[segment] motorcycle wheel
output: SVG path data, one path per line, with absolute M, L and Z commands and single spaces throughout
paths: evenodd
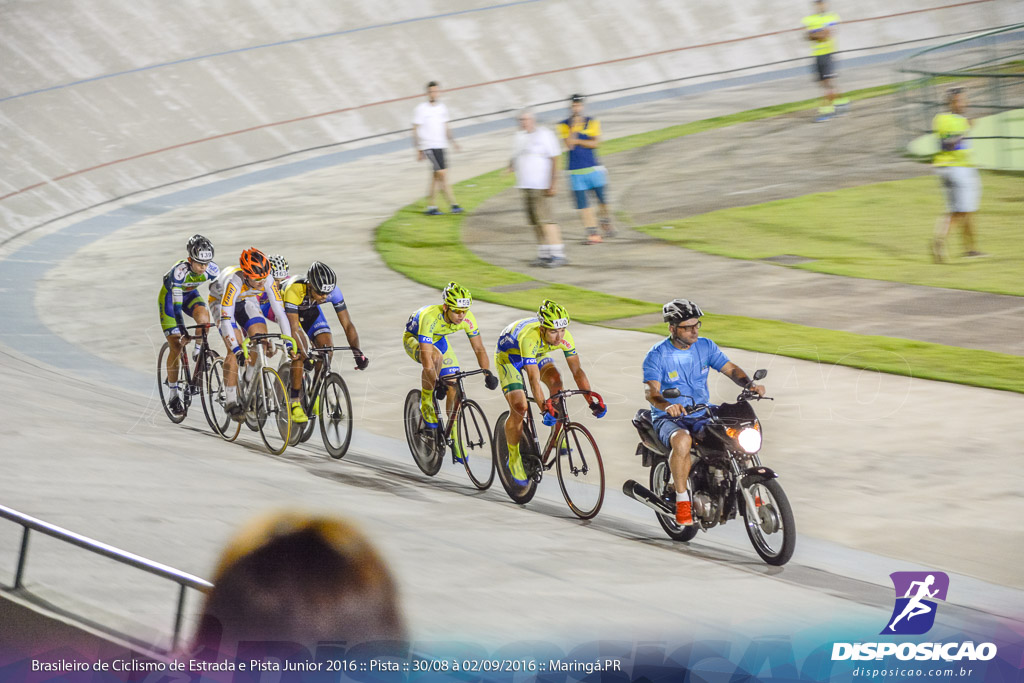
M 670 481 L 670 472 L 667 458 L 658 458 L 651 468 L 650 477 L 650 490 L 660 498 L 664 498 Z M 689 526 L 682 526 L 676 523 L 674 518 L 664 516 L 656 513 L 657 520 L 668 536 L 673 540 L 685 542 L 692 540 L 698 532 L 698 528 L 696 524 Z M 674 507 L 674 499 L 671 502 Z
M 750 495 L 756 499 L 760 498 L 762 503 L 752 515 L 744 504 L 743 509 L 743 516 L 748 537 L 760 557 L 769 565 L 780 566 L 789 561 L 795 549 L 796 537 L 795 519 L 789 501 L 780 484 L 775 478 L 750 486 Z

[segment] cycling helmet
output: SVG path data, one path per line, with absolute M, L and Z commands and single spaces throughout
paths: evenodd
M 283 280 L 289 276 L 289 265 L 286 259 L 280 255 L 277 254 L 269 256 L 268 260 L 270 265 L 271 273 L 275 280 Z
M 537 313 L 540 324 L 543 327 L 553 329 L 564 329 L 568 327 L 570 320 L 567 310 L 562 306 L 551 300 L 545 299 L 541 305 Z
M 254 280 L 263 280 L 270 272 L 271 268 L 270 263 L 264 253 L 253 247 L 243 251 L 240 257 L 239 264 L 242 271 L 245 275 Z
M 694 302 L 684 299 L 675 299 L 663 305 L 663 320 L 669 323 L 676 324 L 685 320 L 702 317 L 703 311 Z
M 336 274 L 330 267 L 320 261 L 315 261 L 310 265 L 306 276 L 308 285 L 316 292 L 323 295 L 329 294 L 336 288 Z
M 187 244 L 187 252 L 189 257 L 194 261 L 200 263 L 208 263 L 212 261 L 214 256 L 214 249 L 210 241 L 202 235 L 196 234 L 191 237 Z
M 472 296 L 468 289 L 453 281 L 447 284 L 443 291 L 442 296 L 443 303 L 450 308 L 464 310 L 469 309 L 472 302 Z

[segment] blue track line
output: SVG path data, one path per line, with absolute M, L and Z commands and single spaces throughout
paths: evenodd
M 0 99 L 0 103 L 33 95 L 140 72 L 239 53 L 327 38 L 439 19 L 547 1 L 548 0 L 516 0 L 512 2 L 400 20 L 356 28 L 320 34 L 230 50 L 181 59 L 98 76 L 12 95 Z

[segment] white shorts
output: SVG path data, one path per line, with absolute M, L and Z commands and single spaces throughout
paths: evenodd
M 981 193 L 981 186 L 980 175 L 975 167 L 949 166 L 947 167 L 937 167 L 936 171 L 942 183 L 945 193 L 947 209 L 948 213 L 972 213 L 978 211 Z

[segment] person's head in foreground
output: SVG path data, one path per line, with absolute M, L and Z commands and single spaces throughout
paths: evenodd
M 364 535 L 340 519 L 287 512 L 274 514 L 249 523 L 232 539 L 222 553 L 206 603 L 201 615 L 193 645 L 193 653 L 208 658 L 236 656 L 239 643 L 246 643 L 247 652 L 256 641 L 304 647 L 313 655 L 319 643 L 357 643 L 404 640 L 406 636 L 398 604 L 395 585 L 384 561 Z

